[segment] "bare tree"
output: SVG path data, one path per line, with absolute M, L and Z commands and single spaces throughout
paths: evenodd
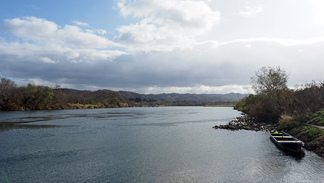
M 257 102 L 251 107 L 250 114 L 255 117 L 264 121 L 275 122 L 289 109 L 289 105 L 292 101 L 293 93 L 294 92 L 287 87 L 288 76 L 285 71 L 279 67 L 274 67 L 263 67 L 257 71 L 256 70 L 255 76 L 251 78 L 253 84 L 252 88 L 254 89 L 257 94 Z
M 280 68 L 280 66 L 274 68 L 269 66 L 267 67 L 263 67 L 256 71 L 255 76 L 251 78 L 253 84 L 252 88 L 259 94 L 270 94 L 278 90 L 287 90 L 288 88 L 287 86 L 288 76 L 285 71 Z

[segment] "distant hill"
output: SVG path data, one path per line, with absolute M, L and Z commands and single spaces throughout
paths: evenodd
M 126 100 L 127 99 L 134 99 L 138 98 L 144 100 L 157 100 L 165 102 L 196 102 L 207 103 L 228 102 L 235 102 L 247 96 L 247 94 L 234 93 L 222 94 L 180 94 L 174 93 L 164 94 L 166 93 L 160 94 L 139 94 L 134 92 L 122 91 L 118 91 L 121 95 L 122 99 Z
M 182 94 L 174 93 L 152 94 L 140 94 L 135 92 L 123 91 L 100 90 L 96 91 L 77 90 L 73 89 L 61 88 L 60 91 L 64 93 L 72 95 L 77 94 L 81 94 L 82 98 L 88 99 L 89 98 L 98 99 L 98 101 L 104 101 L 105 98 L 112 98 L 112 96 L 121 99 L 121 101 L 129 100 L 136 101 L 153 101 L 170 102 L 175 103 L 179 102 L 198 103 L 210 104 L 214 103 L 218 103 L 235 102 L 249 95 L 247 94 L 234 93 L 222 94 Z M 117 95 L 119 92 L 120 96 Z
M 26 86 L 17 87 L 12 80 L 1 78 L 2 84 L 6 91 L 1 93 L 0 100 L 0 111 L 31 110 L 71 109 L 82 109 L 105 108 L 134 107 L 148 107 L 171 106 L 233 106 L 234 102 L 246 96 L 246 95 L 237 93 L 221 94 L 179 94 L 175 93 L 151 94 L 141 94 L 133 92 L 123 91 L 116 91 L 104 89 L 95 91 L 71 89 L 67 88 L 59 88 L 59 84 L 52 88 L 45 86 L 37 86 L 30 84 Z

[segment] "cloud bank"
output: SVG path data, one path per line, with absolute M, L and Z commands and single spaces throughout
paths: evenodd
M 187 93 L 219 93 L 238 92 L 245 93 L 249 92 L 250 79 L 254 74 L 256 70 L 264 66 L 280 66 L 290 74 L 290 84 L 304 84 L 313 80 L 323 80 L 321 68 L 324 55 L 321 49 L 324 45 L 324 38 L 300 39 L 257 38 L 237 39 L 225 42 L 219 42 L 212 39 L 198 40 L 203 36 L 221 24 L 222 20 L 221 12 L 208 7 L 208 1 L 172 1 L 144 0 L 142 1 L 118 1 L 119 12 L 122 16 L 135 18 L 137 22 L 116 27 L 117 33 L 110 38 L 106 37 L 108 31 L 100 29 L 91 29 L 90 24 L 78 21 L 70 22 L 74 25 L 60 25 L 44 18 L 36 17 L 21 17 L 3 20 L 1 29 L 9 34 L 11 38 L 0 38 L 0 76 L 13 78 L 20 84 L 34 83 L 40 85 L 51 85 L 58 84 L 64 87 L 93 90 L 100 89 L 128 90 L 143 93 L 168 93 L 172 92 Z M 264 9 L 256 8 L 247 8 L 239 14 L 246 16 L 258 14 Z

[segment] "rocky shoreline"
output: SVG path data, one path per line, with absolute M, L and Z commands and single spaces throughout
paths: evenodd
M 255 122 L 247 117 L 248 116 L 242 116 L 234 119 L 227 124 L 225 125 L 216 125 L 212 128 L 216 129 L 237 130 L 242 130 L 259 131 L 263 131 L 282 130 L 278 128 L 278 124 L 271 124 L 259 122 Z M 304 148 L 315 153 L 321 157 L 324 158 L 324 150 L 323 146 L 324 142 L 324 138 L 320 137 L 316 138 L 316 134 L 306 134 L 302 132 L 301 131 L 302 127 L 296 127 L 295 129 L 285 130 L 286 131 L 292 135 L 299 139 L 305 143 Z
M 217 129 L 236 130 L 243 130 L 260 131 L 269 131 L 276 130 L 278 126 L 277 124 L 273 124 L 265 123 L 255 122 L 251 120 L 246 116 L 242 116 L 234 119 L 227 124 L 225 125 L 216 125 L 212 128 Z

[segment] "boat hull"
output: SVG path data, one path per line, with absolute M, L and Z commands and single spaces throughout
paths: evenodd
M 279 134 L 270 133 L 270 138 L 273 143 L 278 147 L 283 150 L 289 152 L 296 153 L 300 152 L 302 147 L 303 147 L 304 143 L 298 139 L 284 132 L 280 132 Z

